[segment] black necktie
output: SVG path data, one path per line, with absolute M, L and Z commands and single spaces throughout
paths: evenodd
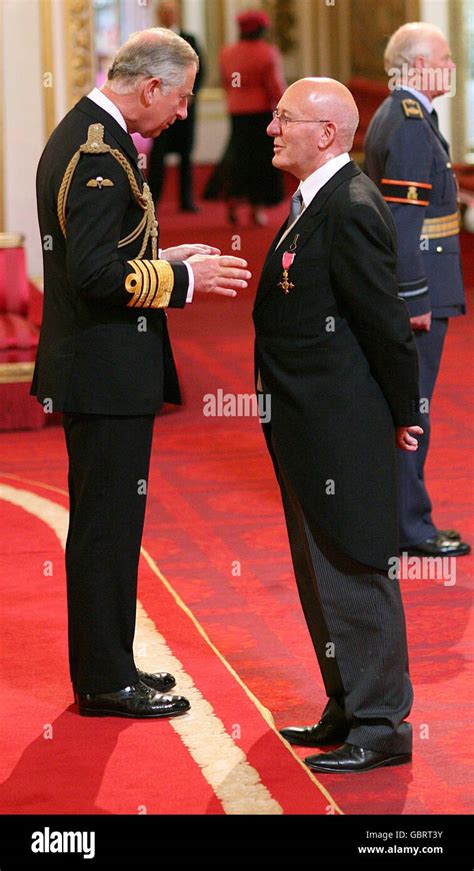
M 303 208 L 303 200 L 300 189 L 298 189 L 293 196 L 291 202 L 290 212 L 287 223 L 287 228 L 291 226 L 300 214 Z
M 430 114 L 430 118 L 432 121 L 434 127 L 438 130 L 439 130 L 439 120 L 437 110 L 433 109 Z

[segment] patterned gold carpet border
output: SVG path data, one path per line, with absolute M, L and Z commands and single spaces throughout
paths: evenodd
M 137 616 L 136 646 L 141 653 L 137 658 L 141 666 L 152 670 L 158 661 L 161 669 L 172 672 L 175 676 L 180 689 L 191 701 L 191 712 L 178 719 L 170 719 L 170 724 L 177 733 L 205 778 L 222 804 L 226 814 L 282 814 L 283 810 L 278 802 L 274 800 L 267 788 L 261 783 L 259 774 L 248 762 L 244 753 L 235 743 L 214 711 L 212 706 L 200 693 L 178 659 L 173 655 L 165 640 L 139 602 Z M 0 498 L 18 506 L 35 516 L 52 529 L 64 549 L 66 543 L 68 523 L 68 510 L 61 505 L 29 491 L 0 484 Z
M 160 669 L 170 671 L 176 676 L 180 691 L 191 700 L 191 711 L 185 717 L 169 720 L 172 726 L 179 735 L 222 804 L 227 814 L 282 814 L 283 810 L 260 781 L 259 773 L 247 762 L 245 755 L 226 731 L 223 723 L 214 713 L 211 705 L 201 694 L 170 649 L 139 601 L 137 607 L 137 625 L 135 642 L 137 663 L 144 670 L 153 670 L 159 661 Z M 212 641 L 193 613 L 170 584 L 146 549 L 142 547 L 141 552 L 151 569 L 170 593 L 178 606 L 189 618 L 198 632 L 257 708 L 266 722 L 303 770 L 324 796 L 335 813 L 344 814 L 331 795 L 278 732 L 271 713 L 251 691 Z M 0 497 L 23 508 L 43 520 L 55 533 L 64 549 L 67 535 L 68 511 L 58 504 L 28 491 L 0 483 Z M 48 484 L 6 473 L 4 477 L 41 487 L 68 496 L 66 491 Z M 216 744 L 216 737 L 222 745 L 223 758 Z

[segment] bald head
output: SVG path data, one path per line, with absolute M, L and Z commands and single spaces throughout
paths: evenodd
M 307 112 L 309 117 L 316 117 L 320 119 L 327 119 L 336 125 L 332 150 L 337 147 L 341 152 L 350 150 L 359 121 L 359 113 L 354 99 L 347 87 L 338 81 L 330 78 L 316 77 L 307 77 L 296 82 L 288 88 L 287 93 L 295 97 L 302 110 Z
M 291 172 L 299 178 L 304 179 L 324 163 L 340 154 L 350 150 L 359 121 L 359 113 L 352 94 L 343 84 L 333 79 L 309 77 L 297 81 L 286 90 L 279 102 L 278 114 L 290 123 L 281 125 L 277 118 L 273 120 L 266 131 L 275 138 L 275 155 L 273 161 L 274 165 Z

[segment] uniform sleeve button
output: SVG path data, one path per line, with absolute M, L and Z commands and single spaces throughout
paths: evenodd
M 438 253 L 442 253 L 443 251 L 443 246 L 439 245 L 436 248 L 436 252 Z
M 446 164 L 447 168 L 451 168 L 452 167 L 452 163 L 451 162 L 447 162 Z

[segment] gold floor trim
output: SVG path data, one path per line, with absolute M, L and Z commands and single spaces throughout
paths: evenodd
M 192 717 L 196 702 L 200 708 L 200 700 L 213 711 L 210 705 L 194 686 L 191 677 L 184 672 L 181 665 L 171 652 L 142 605 L 137 602 L 137 659 L 142 667 L 146 664 L 151 652 L 158 644 L 158 652 L 151 657 L 154 663 L 160 661 L 160 667 L 179 675 L 179 684 L 189 698 L 192 694 L 192 688 L 200 698 L 191 699 L 193 707 L 188 715 L 168 721 L 179 734 L 185 745 L 194 758 L 192 746 L 195 742 L 197 728 L 196 719 Z M 295 752 L 292 747 L 280 734 L 276 727 L 271 713 L 252 692 L 220 651 L 211 640 L 207 633 L 193 613 L 160 570 L 158 566 L 146 549 L 142 546 L 141 553 L 154 573 L 172 596 L 179 608 L 187 615 L 202 638 L 226 668 L 256 707 L 265 721 L 310 779 L 324 796 L 335 813 L 345 815 L 332 796 Z M 259 780 L 259 775 L 246 760 L 245 754 L 235 744 L 234 746 L 245 759 L 245 763 L 250 772 L 246 770 L 243 778 L 231 778 L 237 790 L 235 802 L 248 804 L 248 789 L 260 786 L 268 793 L 269 799 L 264 795 L 258 796 L 257 805 L 259 809 L 253 813 L 268 814 L 280 814 L 284 812 Z M 228 793 L 230 781 L 226 783 L 223 797 L 208 777 L 213 777 L 212 768 L 215 764 L 220 778 L 222 774 L 222 765 L 213 742 L 211 749 L 211 758 L 209 758 L 209 740 L 215 741 L 206 729 L 207 759 L 203 766 L 198 762 L 207 780 L 222 802 L 227 814 L 249 813 L 248 809 L 244 810 L 231 810 Z M 33 479 L 29 479 L 10 473 L 0 473 L 1 477 L 10 479 L 26 484 L 32 484 L 68 497 L 66 490 Z M 45 498 L 43 501 L 57 507 L 67 513 L 67 509 Z M 37 515 L 47 523 L 48 510 Z M 175 663 L 170 662 L 168 669 L 166 662 L 168 650 Z M 274 810 L 262 810 L 269 802 L 273 802 Z M 63 539 L 58 535 L 64 548 L 67 532 L 63 532 Z M 28 491 L 22 491 L 29 496 L 44 499 Z M 214 719 L 225 729 L 218 717 L 213 714 Z M 139 653 L 142 643 L 146 652 Z M 237 765 L 242 766 L 243 761 L 241 756 Z M 184 720 L 185 724 L 181 734 L 180 727 Z M 138 636 L 143 631 L 143 640 Z M 225 733 L 233 744 L 233 739 Z M 149 668 L 156 667 L 150 663 Z M 211 766 L 210 772 L 206 766 Z M 234 767 L 237 760 L 233 760 Z
M 311 781 L 316 785 L 337 813 L 343 815 L 344 813 L 328 791 L 315 776 L 295 752 L 292 747 L 281 735 L 275 726 L 272 714 L 260 701 L 249 688 L 211 640 L 205 630 L 192 612 L 162 573 L 148 552 L 142 546 L 141 551 L 150 566 L 162 583 L 171 594 L 180 608 L 185 612 L 199 633 L 244 691 L 249 698 L 257 708 L 268 725 L 302 768 Z

